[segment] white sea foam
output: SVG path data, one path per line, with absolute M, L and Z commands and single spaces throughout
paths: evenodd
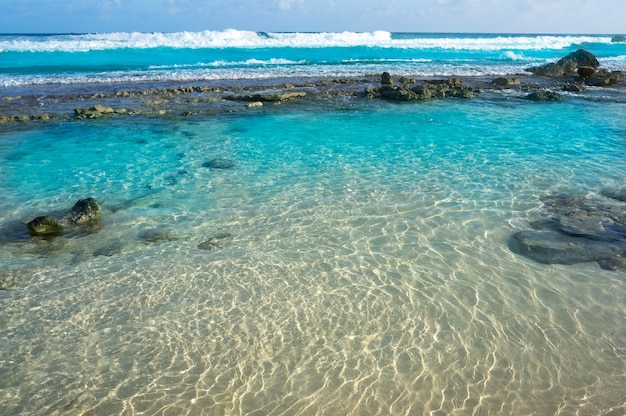
M 518 60 L 522 60 L 526 59 L 523 54 L 519 53 L 516 53 L 512 51 L 505 51 L 502 56 L 503 56 L 504 59 L 509 60 L 515 61 Z
M 71 35 L 34 36 L 5 36 L 0 42 L 0 51 L 65 52 L 73 52 L 127 48 L 143 49 L 163 47 L 174 48 L 261 48 L 284 47 L 296 48 L 307 47 L 345 47 L 362 46 L 371 47 L 428 49 L 432 48 L 458 50 L 557 50 L 586 42 L 603 43 L 610 43 L 610 37 L 572 35 L 482 36 L 440 36 L 424 34 L 396 35 L 386 31 L 360 32 L 276 33 L 255 32 L 230 29 L 222 31 L 156 33 L 124 32 Z
M 0 74 L 0 87 L 8 88 L 32 85 L 49 85 L 58 84 L 62 85 L 85 84 L 121 84 L 127 82 L 138 82 L 165 81 L 182 82 L 251 79 L 287 78 L 292 77 L 306 78 L 325 77 L 348 77 L 378 74 L 389 69 L 390 62 L 381 61 L 372 63 L 333 65 L 273 65 L 242 66 L 233 65 L 200 67 L 193 65 L 174 68 L 170 66 L 154 67 L 147 71 L 118 71 L 102 73 L 78 73 L 61 77 L 54 74 L 4 75 Z M 499 76 L 524 72 L 524 66 L 504 65 L 491 66 L 470 64 L 454 66 L 429 65 L 428 62 L 415 61 L 402 64 L 394 63 L 394 74 L 416 76 Z
M 231 61 L 219 60 L 208 62 L 199 62 L 192 64 L 153 65 L 149 67 L 150 70 L 161 69 L 159 70 L 169 69 L 192 68 L 199 68 L 238 67 L 243 67 L 250 66 L 254 67 L 263 66 L 294 65 L 302 65 L 308 62 L 305 60 L 300 60 L 296 61 L 292 60 L 276 58 L 266 60 L 254 59 L 250 59 L 243 61 Z

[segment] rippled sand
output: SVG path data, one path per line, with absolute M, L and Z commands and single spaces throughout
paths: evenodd
M 9 414 L 38 415 L 227 415 L 617 415 L 626 413 L 626 279 L 624 273 L 601 270 L 595 263 L 570 266 L 537 264 L 508 250 L 508 237 L 541 213 L 538 197 L 554 173 L 532 170 L 552 162 L 549 154 L 538 162 L 527 156 L 494 152 L 497 142 L 483 144 L 430 142 L 394 154 L 395 141 L 375 143 L 346 140 L 346 153 L 341 137 L 310 146 L 254 139 L 270 131 L 281 131 L 302 121 L 298 118 L 267 125 L 263 119 L 245 121 L 255 128 L 222 130 L 211 124 L 186 127 L 192 135 L 176 130 L 153 133 L 176 136 L 170 141 L 186 147 L 176 163 L 197 167 L 211 155 L 232 157 L 237 163 L 231 171 L 190 170 L 168 182 L 160 159 L 150 159 L 136 181 L 150 180 L 154 190 L 166 182 L 164 189 L 123 204 L 123 198 L 108 190 L 118 183 L 100 185 L 106 225 L 100 233 L 73 239 L 5 244 L 3 278 L 16 286 L 0 292 L 0 408 Z M 562 172 L 566 182 L 580 170 L 595 169 L 592 163 L 580 167 L 567 162 Z M 158 242 L 141 238 L 143 230 L 168 230 Z M 208 251 L 197 247 L 211 236 L 220 235 L 218 246 Z M 328 132 L 331 126 L 317 119 L 310 129 Z M 219 138 L 207 146 L 200 138 L 211 134 Z

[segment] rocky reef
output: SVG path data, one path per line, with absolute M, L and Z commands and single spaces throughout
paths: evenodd
M 626 189 L 616 191 L 605 190 L 597 197 L 590 197 L 572 194 L 549 195 L 541 200 L 548 216 L 531 223 L 531 229 L 518 232 L 511 237 L 510 250 L 544 264 L 573 264 L 596 261 L 603 269 L 626 271 Z
M 134 84 L 126 90 L 113 90 L 114 86 L 98 86 L 100 90 L 87 93 L 70 93 L 63 95 L 37 95 L 2 97 L 0 101 L 0 126 L 32 122 L 49 122 L 57 120 L 86 120 L 134 116 L 179 118 L 198 115 L 205 116 L 247 111 L 262 111 L 287 105 L 297 106 L 299 102 L 310 103 L 332 104 L 354 98 L 380 99 L 402 102 L 416 102 L 449 98 L 470 99 L 483 92 L 513 89 L 528 93 L 527 98 L 537 101 L 561 101 L 557 91 L 582 92 L 586 86 L 611 87 L 622 85 L 626 79 L 623 72 L 602 68 L 597 58 L 581 48 L 556 62 L 527 69 L 530 74 L 518 74 L 490 79 L 483 76 L 448 77 L 444 78 L 430 77 L 418 80 L 408 75 L 399 76 L 396 80 L 388 71 L 378 75 L 369 75 L 362 78 L 336 79 L 331 78 L 309 79 L 297 79 L 249 80 L 210 82 L 193 85 L 172 87 L 166 85 L 159 88 L 152 85 Z

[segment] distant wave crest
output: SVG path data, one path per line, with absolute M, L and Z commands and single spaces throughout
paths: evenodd
M 457 50 L 524 50 L 561 49 L 586 42 L 610 43 L 610 37 L 601 37 L 570 35 L 467 36 L 455 35 L 442 37 L 425 34 L 404 34 L 398 36 L 386 31 L 358 32 L 323 32 L 309 33 L 297 32 L 289 33 L 267 32 L 258 32 L 229 29 L 222 31 L 182 32 L 162 33 L 120 32 L 73 35 L 23 35 L 3 36 L 0 42 L 0 51 L 31 52 L 84 52 L 97 50 L 126 49 L 145 49 L 162 47 L 175 48 L 264 48 L 287 47 L 293 48 L 308 47 L 350 47 L 357 46 L 391 48 L 424 49 L 435 48 Z
M 95 34 L 71 35 L 23 36 L 16 35 L 11 39 L 0 41 L 0 51 L 65 52 L 85 52 L 89 51 L 127 48 L 134 49 L 145 49 L 162 47 L 177 48 L 229 48 L 292 47 L 366 46 L 370 46 L 390 42 L 392 37 L 390 32 L 381 31 L 367 32 L 330 32 L 308 33 L 277 33 L 257 32 L 229 29 L 224 31 L 156 33 L 122 32 Z

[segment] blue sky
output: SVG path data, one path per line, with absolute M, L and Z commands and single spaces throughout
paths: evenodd
M 0 16 L 0 33 L 48 33 L 138 31 L 144 32 L 161 31 L 192 31 L 234 29 L 261 31 L 367 31 L 378 30 L 420 32 L 486 32 L 509 33 L 595 33 L 618 34 L 626 33 L 626 4 L 624 0 L 0 0 L 2 4 Z

